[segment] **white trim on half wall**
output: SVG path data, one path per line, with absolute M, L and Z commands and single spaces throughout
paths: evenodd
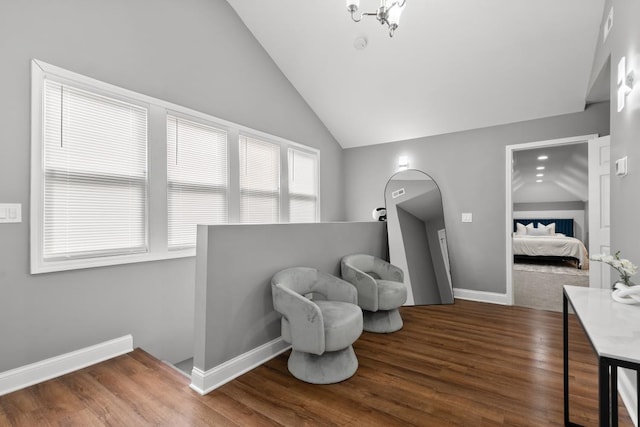
M 291 346 L 280 337 L 275 339 L 206 371 L 194 367 L 192 371 L 190 388 L 196 391 L 202 395 L 206 394 L 247 372 L 261 365 L 291 348 Z
M 58 377 L 89 366 L 127 353 L 133 351 L 133 339 L 130 334 L 122 337 L 111 340 L 27 365 L 0 373 L 0 396 Z

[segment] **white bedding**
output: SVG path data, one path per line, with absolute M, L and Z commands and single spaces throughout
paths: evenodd
M 588 253 L 583 243 L 578 239 L 571 237 L 557 235 L 551 236 L 513 235 L 513 255 L 573 257 L 579 261 L 579 268 L 588 269 Z

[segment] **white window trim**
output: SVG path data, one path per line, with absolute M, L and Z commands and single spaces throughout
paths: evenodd
M 316 160 L 317 177 L 316 184 L 316 210 L 315 215 L 319 223 L 320 219 L 320 158 L 318 153 Z M 317 154 L 312 151 L 306 149 L 306 147 L 302 148 L 298 147 L 290 147 L 286 149 L 287 175 L 286 179 L 287 185 L 287 198 L 290 193 L 288 186 L 289 174 L 288 166 L 291 158 L 293 154 L 293 150 L 298 150 L 310 154 Z M 287 207 L 287 216 L 288 214 L 288 205 Z M 288 198 L 287 200 L 287 206 L 288 204 Z M 290 220 L 287 218 L 287 222 Z
M 32 274 L 180 258 L 196 256 L 195 248 L 169 250 L 167 243 L 167 225 L 166 114 L 172 114 L 228 130 L 229 194 L 229 223 L 238 222 L 239 207 L 234 205 L 240 194 L 234 194 L 239 184 L 233 180 L 238 179 L 237 136 L 243 134 L 279 144 L 281 148 L 281 221 L 286 222 L 288 218 L 288 186 L 286 182 L 288 175 L 287 153 L 289 148 L 295 148 L 316 155 L 318 167 L 318 221 L 320 221 L 320 150 L 228 121 L 175 104 L 113 85 L 34 59 L 31 64 L 31 181 L 30 204 L 30 266 Z M 147 105 L 149 109 L 148 126 L 148 167 L 147 234 L 149 249 L 148 253 L 111 256 L 96 258 L 44 261 L 42 252 L 44 172 L 43 161 L 43 106 L 44 80 L 47 76 L 62 82 L 66 82 L 136 104 Z

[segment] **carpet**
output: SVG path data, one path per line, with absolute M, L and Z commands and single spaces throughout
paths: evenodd
M 588 277 L 589 273 L 588 269 L 577 269 L 574 264 L 570 262 L 564 262 L 560 261 L 556 262 L 542 262 L 528 261 L 526 262 L 515 262 L 513 266 L 514 271 L 526 271 L 548 273 L 561 274 L 579 276 L 584 276 Z
M 542 310 L 562 312 L 562 285 L 571 285 L 589 287 L 588 270 L 581 270 L 569 267 L 554 265 L 535 265 L 515 263 L 513 271 L 513 278 L 514 300 L 515 305 Z

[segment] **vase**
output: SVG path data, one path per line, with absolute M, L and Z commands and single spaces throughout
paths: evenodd
M 613 300 L 620 303 L 627 304 L 640 304 L 640 286 L 629 286 L 621 282 L 616 282 L 613 287 L 614 288 L 611 295 Z

